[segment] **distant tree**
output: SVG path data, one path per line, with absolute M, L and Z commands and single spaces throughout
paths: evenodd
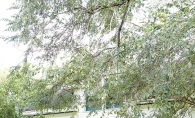
M 132 105 L 132 101 L 140 102 L 141 101 L 148 101 L 150 97 L 155 99 L 154 104 L 154 113 L 150 117 L 164 118 L 184 116 L 193 109 L 195 105 L 194 100 L 195 81 L 194 80 L 195 75 L 194 73 L 195 65 L 194 34 L 195 26 L 194 22 L 195 18 L 194 11 L 195 9 L 193 0 L 154 1 L 140 0 L 51 0 L 47 1 L 39 0 L 19 0 L 13 5 L 12 9 L 18 9 L 19 12 L 13 16 L 13 20 L 4 19 L 8 22 L 8 30 L 18 34 L 5 39 L 8 41 L 13 41 L 20 44 L 25 44 L 28 48 L 26 52 L 25 58 L 28 62 L 31 56 L 41 61 L 40 68 L 44 67 L 46 69 L 28 70 L 29 73 L 36 72 L 41 72 L 45 77 L 39 80 L 41 84 L 33 84 L 28 88 L 40 90 L 38 85 L 45 85 L 40 88 L 46 88 L 49 84 L 51 88 L 60 87 L 73 90 L 84 89 L 89 96 L 96 96 L 96 105 L 105 105 L 108 100 L 110 104 L 116 104 L 121 107 L 117 112 L 118 116 L 125 117 L 139 117 L 143 116 L 138 105 Z M 57 57 L 63 55 L 60 66 L 55 65 Z M 33 77 L 38 74 L 32 74 L 29 83 L 30 85 L 34 81 Z M 53 95 L 56 93 L 47 88 L 49 95 Z M 44 65 L 47 61 L 51 64 L 48 68 Z M 38 98 L 42 94 L 37 94 Z M 138 18 L 142 18 L 139 22 Z
M 14 86 L 10 86 L 12 87 L 8 89 L 7 87 L 9 82 L 7 81 L 10 81 L 6 79 L 6 75 L 5 72 L 1 71 L 0 74 L 0 117 L 3 118 L 22 118 L 22 115 L 19 109 L 18 104 L 19 102 L 16 98 L 15 100 L 15 95 L 12 94 L 10 90 L 14 90 L 18 88 L 13 88 L 18 85 L 14 83 L 11 85 L 16 85 Z

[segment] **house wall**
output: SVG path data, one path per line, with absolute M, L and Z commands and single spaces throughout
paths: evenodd
M 71 118 L 71 116 L 74 116 L 78 113 L 74 112 L 70 112 L 72 113 L 65 113 L 55 114 L 51 114 L 45 115 L 45 118 Z M 39 118 L 39 116 L 35 116 L 32 118 Z
M 75 116 L 75 118 L 86 118 L 90 112 L 88 111 L 84 111 L 86 112 L 75 112 L 65 113 L 55 114 L 45 115 L 45 118 L 72 118 L 70 117 Z M 141 108 L 146 115 L 144 116 L 146 117 L 151 114 L 153 109 L 151 108 L 154 107 L 150 104 L 148 105 L 141 105 Z M 109 114 L 109 112 L 110 112 L 114 109 L 107 109 L 105 115 L 101 118 L 115 118 L 117 117 L 116 114 Z M 100 118 L 102 115 L 102 111 L 99 111 L 98 114 L 90 116 L 89 118 Z M 195 109 L 192 113 L 192 118 L 195 118 Z M 33 118 L 39 118 L 38 116 L 34 116 Z M 189 116 L 185 116 L 184 118 L 190 118 Z M 115 109 L 117 109 L 116 107 Z M 151 109 L 148 109 L 149 108 Z
M 81 90 L 76 93 L 76 94 L 80 96 L 81 98 L 81 100 L 79 106 L 79 111 L 77 112 L 72 112 L 56 114 L 45 115 L 45 118 L 72 118 L 70 117 L 75 116 L 75 118 L 85 118 L 89 115 L 90 111 L 86 111 L 86 97 L 84 93 L 85 92 Z M 145 104 L 140 106 L 142 110 L 146 115 L 147 116 L 151 114 L 153 109 L 154 108 L 152 104 L 148 104 L 144 103 Z M 115 114 L 109 114 L 113 109 L 117 110 L 117 108 L 112 108 L 110 109 L 106 109 L 106 112 L 103 118 L 115 118 L 118 116 Z M 100 118 L 102 116 L 103 112 L 103 111 L 100 110 L 96 115 L 93 115 L 87 118 Z M 28 116 L 32 116 L 38 113 L 36 112 L 24 112 L 23 115 Z M 192 114 L 191 112 L 192 118 L 195 118 L 195 110 L 193 110 Z M 34 116 L 33 118 L 39 118 L 38 116 Z M 186 116 L 185 118 L 191 118 L 187 116 Z M 52 111 L 51 111 L 48 113 L 52 113 Z M 46 112 L 47 113 L 49 112 L 48 111 Z M 148 109 L 149 108 L 151 109 Z
M 81 112 L 75 112 L 65 113 L 55 114 L 51 114 L 45 115 L 45 118 L 71 118 L 73 116 L 76 118 L 85 118 L 89 115 L 90 111 L 83 111 Z M 113 109 L 117 109 L 118 108 L 114 108 L 112 109 L 107 109 L 105 115 L 104 113 L 104 117 L 102 118 L 115 118 L 118 116 L 115 114 L 109 114 Z M 148 111 L 148 107 L 152 107 L 152 105 L 142 105 L 141 107 L 144 113 L 145 112 L 148 116 L 152 111 L 152 109 L 149 109 Z M 100 118 L 102 116 L 103 112 L 100 110 L 97 114 L 93 114 L 88 118 Z M 32 118 L 39 118 L 39 116 L 35 116 Z

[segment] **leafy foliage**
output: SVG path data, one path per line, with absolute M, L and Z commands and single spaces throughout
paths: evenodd
M 47 100 L 52 99 L 55 95 L 58 87 L 65 88 L 73 92 L 79 89 L 83 89 L 89 94 L 97 97 L 99 104 L 104 104 L 108 101 L 113 104 L 117 103 L 121 107 L 117 114 L 121 117 L 144 117 L 137 104 L 132 105 L 132 101 L 140 102 L 141 101 L 149 101 L 150 97 L 156 100 L 153 102 L 155 110 L 153 115 L 147 117 L 174 117 L 185 116 L 195 106 L 194 101 L 194 91 L 195 87 L 194 74 L 195 55 L 194 30 L 194 26 L 195 15 L 193 14 L 195 9 L 193 1 L 183 0 L 178 1 L 174 0 L 165 2 L 149 3 L 143 0 L 86 0 L 53 0 L 47 1 L 39 0 L 29 1 L 18 0 L 13 7 L 19 10 L 18 14 L 14 15 L 14 21 L 8 20 L 8 31 L 18 32 L 17 36 L 7 37 L 6 40 L 22 43 L 28 45 L 25 57 L 29 62 L 31 54 L 40 61 L 41 65 L 28 68 L 21 76 L 26 78 L 24 82 L 29 81 L 21 86 L 26 86 L 27 92 L 32 91 L 28 96 L 35 96 L 27 100 L 37 101 L 47 96 L 46 102 L 38 101 L 37 109 L 43 109 L 47 108 Z M 70 103 L 77 102 L 78 96 L 73 96 L 70 94 L 61 98 L 66 103 L 56 108 L 67 107 L 71 105 L 65 101 L 75 98 Z M 145 19 L 141 19 L 139 23 L 133 22 L 138 14 L 143 15 Z M 11 77 L 19 78 L 17 74 L 22 72 L 16 70 Z M 62 55 L 64 56 L 59 61 L 58 57 Z M 60 66 L 55 64 L 60 61 Z M 46 60 L 50 65 L 46 66 Z M 41 74 L 41 78 L 36 76 Z M 23 68 L 28 67 L 24 64 Z M 39 51 L 38 55 L 34 54 Z
M 16 98 L 15 94 L 12 94 L 10 90 L 15 90 L 18 88 L 13 88 L 17 86 L 17 83 L 13 83 L 11 84 L 15 86 L 10 86 L 12 87 L 8 89 L 9 84 L 9 80 L 6 79 L 6 74 L 2 72 L 0 72 L 0 102 L 1 100 L 0 105 L 0 117 L 3 118 L 24 118 L 21 113 L 22 113 L 22 112 L 19 106 L 20 104 L 19 100 Z

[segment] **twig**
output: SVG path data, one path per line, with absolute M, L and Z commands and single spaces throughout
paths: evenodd
M 116 48 L 114 47 L 109 47 L 111 48 L 106 48 L 100 51 L 93 55 L 93 59 L 94 58 L 98 56 L 103 52 L 107 50 L 110 50 Z

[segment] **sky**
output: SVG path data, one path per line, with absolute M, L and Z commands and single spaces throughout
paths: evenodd
M 1 39 L 0 40 L 0 71 L 3 70 L 4 70 L 12 66 L 18 65 L 22 60 L 23 56 L 24 53 L 22 49 L 19 49 L 19 47 L 14 47 L 13 44 L 7 43 Z M 3 2 L 1 2 L 0 13 L 0 19 L 5 18 L 10 18 L 14 13 L 14 11 L 8 10 L 7 10 L 12 4 L 15 0 L 3 0 Z M 2 21 L 0 21 L 0 36 L 3 36 L 5 34 L 12 35 L 3 31 L 6 29 L 6 22 Z

